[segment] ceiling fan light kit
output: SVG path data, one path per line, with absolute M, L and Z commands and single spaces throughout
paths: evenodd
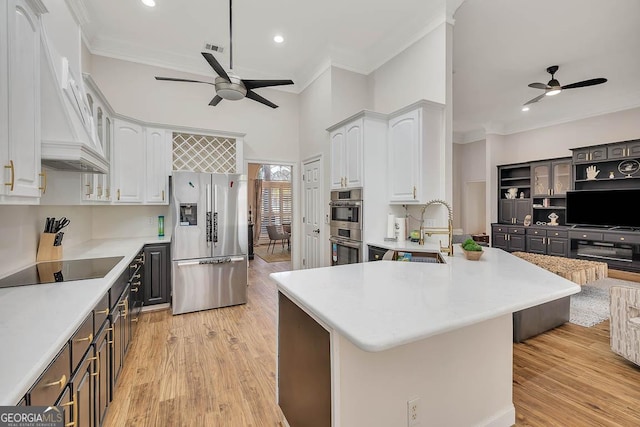
M 551 75 L 551 79 L 547 84 L 541 83 L 530 83 L 528 86 L 535 89 L 541 89 L 545 91 L 545 93 L 530 100 L 523 106 L 522 111 L 529 111 L 528 105 L 538 102 L 546 96 L 553 96 L 562 92 L 563 90 L 590 86 L 601 84 L 607 82 L 607 78 L 596 78 L 582 81 L 562 86 L 556 78 L 555 80 L 555 74 L 558 70 L 559 66 L 555 65 L 547 68 L 546 71 Z
M 230 41 L 229 45 L 230 69 L 228 73 L 210 52 L 201 52 L 202 55 L 217 75 L 213 83 L 209 82 L 175 78 L 155 76 L 156 80 L 187 82 L 209 84 L 215 87 L 216 95 L 209 103 L 210 106 L 216 106 L 223 99 L 233 101 L 244 99 L 245 97 L 273 108 L 277 108 L 277 105 L 254 92 L 252 89 L 293 84 L 293 80 L 260 80 L 242 79 L 233 72 L 232 14 L 232 0 L 229 0 L 229 19 Z M 218 48 L 219 53 L 223 48 Z

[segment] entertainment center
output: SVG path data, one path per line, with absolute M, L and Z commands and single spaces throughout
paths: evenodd
M 570 157 L 498 166 L 498 222 L 492 225 L 492 246 L 513 252 L 518 251 L 606 262 L 610 268 L 640 273 L 640 217 L 631 207 L 640 197 L 640 139 L 573 149 Z

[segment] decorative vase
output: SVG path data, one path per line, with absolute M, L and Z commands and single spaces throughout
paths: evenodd
M 476 261 L 480 259 L 484 252 L 485 251 L 468 251 L 463 248 L 462 250 L 464 254 L 466 259 L 469 260 Z

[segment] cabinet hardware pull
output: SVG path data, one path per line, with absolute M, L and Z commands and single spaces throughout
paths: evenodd
M 416 197 L 416 186 L 413 186 L 413 198 L 415 201 Z
M 117 200 L 120 200 L 120 189 L 118 189 L 117 192 Z
M 64 373 L 60 379 L 60 380 L 48 383 L 45 384 L 44 387 L 49 387 L 57 385 L 60 385 L 60 389 L 63 389 L 66 384 L 67 378 L 65 374 Z
M 93 339 L 93 335 L 91 332 L 87 337 L 83 338 L 81 338 L 73 340 L 73 342 L 77 342 L 75 343 L 86 341 L 91 342 Z
M 135 288 L 131 288 L 131 292 L 136 292 L 136 294 L 139 290 L 139 288 L 137 287 Z
M 162 201 L 166 200 L 165 199 L 165 190 L 162 190 Z
M 65 423 L 65 427 L 70 427 L 75 426 L 77 418 L 77 404 L 76 406 L 77 398 L 77 393 L 74 393 L 73 398 L 72 400 L 68 402 L 60 405 L 64 407 L 73 406 L 73 421 L 66 424 Z
M 620 237 L 620 240 L 623 241 L 626 239 L 624 237 Z
M 98 376 L 100 372 L 100 361 L 99 356 L 95 356 L 95 357 L 88 358 L 88 360 L 95 360 L 96 362 L 95 364 L 96 368 L 94 372 L 94 373 L 89 374 L 92 376 Z
M 134 282 L 131 284 L 137 286 L 141 285 L 141 281 L 136 281 L 138 282 Z
M 5 183 L 5 186 L 9 186 L 10 187 L 10 191 L 14 191 L 15 176 L 15 172 L 13 160 L 10 160 L 9 165 L 5 165 L 5 169 L 10 169 L 10 174 L 11 178 L 9 183 Z
M 46 193 L 47 183 L 47 178 L 46 171 L 44 170 L 38 175 L 42 177 L 42 186 L 38 188 L 41 190 L 42 194 L 44 194 Z
M 131 321 L 134 322 L 138 322 L 139 318 L 135 317 L 137 318 L 132 318 Z
M 132 279 L 138 279 L 142 276 L 140 274 L 136 274 L 132 276 Z
M 107 328 L 104 330 L 109 331 L 113 331 L 114 330 L 113 327 L 109 327 L 111 328 Z
M 96 314 L 103 314 L 108 315 L 109 313 L 109 308 L 104 309 L 106 310 L 96 311 Z

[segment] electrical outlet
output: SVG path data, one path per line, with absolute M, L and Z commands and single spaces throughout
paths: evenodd
M 414 399 L 407 401 L 407 426 L 409 427 L 420 426 L 419 408 L 420 398 L 414 398 Z
M 152 216 L 151 216 L 149 217 L 148 218 L 148 225 L 152 226 L 155 225 L 156 218 Z
M 435 221 L 435 219 L 425 219 L 425 226 L 428 227 L 434 227 L 436 226 Z

